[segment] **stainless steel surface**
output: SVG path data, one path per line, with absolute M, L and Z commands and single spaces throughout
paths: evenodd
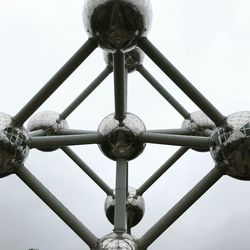
M 83 12 L 83 19 L 86 30 L 89 36 L 97 39 L 99 46 L 110 52 L 114 52 L 117 50 L 128 51 L 134 48 L 138 37 L 145 37 L 150 29 L 152 16 L 152 10 L 150 2 L 147 0 L 98 0 L 85 0 Z
M 135 226 L 140 222 L 143 217 L 145 210 L 145 203 L 144 198 L 136 193 L 136 189 L 129 186 L 128 191 L 128 195 L 126 205 L 127 211 L 127 224 L 128 228 L 131 228 Z M 104 209 L 105 207 L 105 213 L 110 223 L 114 224 L 114 216 L 115 200 L 114 196 L 107 196 L 106 201 L 105 199 L 105 204 Z
M 4 113 L 0 113 L 0 178 L 11 174 L 15 172 L 15 170 L 12 164 L 16 165 L 17 164 L 22 164 L 27 156 L 29 151 L 29 147 L 27 145 L 29 138 L 27 131 L 21 126 L 13 125 L 13 118 L 9 115 Z
M 138 137 L 140 133 L 146 130 L 144 125 L 140 118 L 135 115 L 131 113 L 126 113 L 126 116 L 123 122 L 122 126 L 119 126 L 119 122 L 114 118 L 114 114 L 111 114 L 104 118 L 100 125 L 99 124 L 98 132 L 103 136 L 103 140 L 99 147 L 104 154 L 108 157 L 113 160 L 122 159 L 127 160 L 131 160 L 137 157 L 142 152 L 145 147 L 145 143 L 141 142 L 141 141 Z
M 214 130 L 215 126 L 214 122 L 203 112 L 201 111 L 194 111 L 196 112 L 192 112 L 188 118 L 184 120 L 182 124 L 182 128 L 186 129 L 190 129 L 192 131 L 193 135 L 200 136 L 206 136 Z
M 145 55 L 141 49 L 137 48 L 134 49 L 126 53 L 125 54 L 125 65 L 128 72 L 128 73 L 132 73 L 133 72 L 137 69 L 138 65 L 140 65 L 143 63 L 145 56 Z M 104 61 L 105 61 L 107 65 L 109 65 L 113 66 L 113 57 L 112 53 L 111 53 L 104 51 Z
M 115 116 L 114 116 L 121 124 L 125 117 L 127 110 L 127 71 L 125 65 L 125 54 L 120 52 L 114 52 L 113 57 L 114 65 L 113 69 L 114 75 L 113 73 L 114 87 L 114 92 Z
M 185 129 L 189 129 L 194 136 L 210 136 L 215 127 L 216 127 L 214 123 L 206 114 L 201 111 L 197 110 L 199 111 L 192 112 L 189 117 L 184 120 L 182 124 L 182 128 Z M 193 149 L 197 151 L 204 152 L 209 151 L 209 149 L 207 148 L 201 148 L 195 147 L 191 149 Z
M 114 227 L 113 231 L 118 234 L 120 234 L 128 231 L 127 223 L 126 202 L 127 198 L 128 186 L 128 162 L 120 159 L 116 161 L 116 174 L 115 195 L 115 201 L 114 222 Z
M 76 145 L 96 144 L 100 144 L 102 140 L 102 136 L 98 133 L 94 132 L 96 133 L 90 134 L 71 135 L 67 135 L 47 136 L 39 136 L 31 137 L 28 145 L 32 148 L 42 149 L 45 148 L 45 149 L 50 148 L 57 148 L 65 146 Z
M 221 125 L 214 130 L 211 136 L 211 142 L 210 151 L 213 158 L 217 165 L 226 165 L 225 170 L 225 174 L 238 179 L 245 180 L 250 180 L 250 111 L 244 111 L 231 114 L 225 119 Z
M 250 180 L 250 112 L 246 111 L 236 113 L 226 117 L 193 86 L 162 54 L 146 37 L 151 24 L 152 12 L 149 0 L 85 0 L 83 15 L 86 30 L 90 38 L 76 53 L 20 111 L 13 117 L 0 112 L 0 178 L 14 173 L 39 197 L 93 250 L 103 249 L 112 250 L 133 250 L 146 249 L 163 233 L 212 186 L 225 174 L 241 180 Z M 111 159 L 116 161 L 117 165 L 115 193 L 107 184 L 70 149 L 65 147 L 61 149 L 108 195 L 105 204 L 105 212 L 110 222 L 114 224 L 114 232 L 104 237 L 99 239 L 83 224 L 34 177 L 23 165 L 30 146 L 45 151 L 51 151 L 66 145 L 98 144 L 102 152 Z M 142 194 L 184 154 L 190 147 L 198 151 L 208 151 L 209 147 L 216 166 L 192 189 L 140 238 L 136 240 L 131 234 L 130 229 L 141 221 L 145 210 L 145 206 Z M 131 72 L 137 70 L 185 119 L 182 125 L 182 129 L 146 131 L 144 124 L 137 116 L 127 112 L 127 70 Z M 42 112 L 33 116 L 28 123 L 28 130 L 30 134 L 21 126 L 58 88 L 95 49 L 98 45 L 106 51 L 105 59 L 108 67 L 60 114 L 52 111 Z M 97 134 L 95 131 L 69 130 L 65 118 L 75 110 L 80 104 L 108 75 L 114 69 L 115 114 L 108 115 L 101 123 Z M 183 146 L 167 161 L 138 189 L 128 188 L 128 160 L 134 159 L 142 153 L 147 143 L 151 143 Z M 159 67 L 203 112 L 199 111 L 190 114 L 142 65 L 143 53 L 138 48 L 139 46 Z M 147 104 L 151 106 L 150 99 Z M 170 248 L 165 246 L 160 249 Z M 140 94 L 144 94 L 142 89 Z
M 139 250 L 139 248 L 137 242 L 135 238 L 129 234 L 125 233 L 121 234 L 111 233 L 100 240 L 97 246 L 92 249 L 93 250 Z
M 27 125 L 27 129 L 29 133 L 30 132 L 41 129 L 45 131 L 45 135 L 47 136 L 56 135 L 60 130 L 67 129 L 68 125 L 66 120 L 60 118 L 60 114 L 56 112 L 52 111 L 43 111 L 33 115 L 29 120 Z M 53 151 L 59 148 L 51 147 L 45 148 L 47 147 L 44 148 L 40 148 L 39 150 L 47 152 Z
M 196 148 L 209 149 L 210 142 L 209 137 L 195 136 L 180 135 L 170 134 L 165 134 L 151 133 L 145 132 L 147 133 L 141 133 L 139 136 L 142 142 L 158 144 L 170 145 L 181 146 L 194 147 Z

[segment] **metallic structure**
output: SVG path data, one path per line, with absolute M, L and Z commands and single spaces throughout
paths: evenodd
M 160 52 L 146 37 L 150 27 L 152 12 L 149 0 L 86 0 L 83 12 L 83 18 L 89 38 L 82 46 L 70 59 L 14 117 L 0 113 L 0 178 L 14 173 L 39 197 L 93 250 L 109 249 L 146 249 L 191 206 L 211 187 L 225 174 L 238 179 L 250 180 L 250 112 L 239 112 L 226 117 L 209 102 Z M 84 225 L 33 176 L 24 166 L 25 159 L 32 147 L 44 151 L 52 151 L 60 148 L 108 195 L 105 204 L 105 211 L 108 219 L 114 226 L 113 232 L 102 238 L 98 238 Z M 199 151 L 210 151 L 216 166 L 152 227 L 139 238 L 135 239 L 131 234 L 131 228 L 138 224 L 143 217 L 145 207 L 143 195 L 189 148 Z M 127 111 L 127 74 L 136 70 L 183 116 L 184 121 L 182 127 L 177 129 L 155 130 L 146 130 L 145 125 L 137 116 Z M 99 76 L 60 114 L 50 111 L 33 114 L 98 46 L 105 50 L 104 55 L 107 66 Z M 90 131 L 69 129 L 67 124 L 66 119 L 103 80 L 112 72 L 114 76 L 114 91 L 115 107 L 114 112 L 106 117 L 100 124 L 98 131 Z M 181 146 L 174 155 L 146 181 L 137 190 L 128 186 L 128 162 L 141 154 L 147 143 L 151 143 Z M 102 152 L 109 158 L 116 162 L 116 185 L 114 191 L 67 146 L 84 144 L 98 144 Z M 143 66 L 143 51 L 201 110 L 190 114 Z M 22 126 L 29 118 L 27 130 Z

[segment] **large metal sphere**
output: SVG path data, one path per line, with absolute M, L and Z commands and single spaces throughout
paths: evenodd
M 134 49 L 126 53 L 125 54 L 125 65 L 127 69 L 128 73 L 134 72 L 137 68 L 139 64 L 140 66 L 143 62 L 145 55 L 141 49 L 137 48 Z M 114 66 L 113 65 L 113 54 L 105 51 L 104 54 L 104 59 L 106 63 L 106 64 Z
M 97 39 L 100 46 L 104 49 L 110 52 L 114 52 L 117 50 L 121 50 L 125 52 L 133 49 L 136 45 L 138 37 L 145 37 L 150 29 L 152 16 L 152 9 L 149 0 L 85 0 L 85 3 L 83 13 L 83 17 L 85 28 L 89 36 Z
M 135 158 L 142 153 L 144 149 L 146 144 L 140 141 L 139 136 L 140 133 L 146 131 L 145 126 L 141 120 L 135 115 L 131 113 L 127 113 L 122 125 L 118 123 L 120 122 L 114 118 L 114 114 L 111 114 L 104 118 L 99 126 L 98 131 L 103 137 L 102 143 L 99 146 L 102 152 L 109 158 L 113 160 L 123 159 L 126 160 L 131 160 Z
M 145 203 L 143 197 L 136 194 L 136 189 L 129 187 L 128 191 L 127 204 L 126 202 L 127 218 L 127 222 L 128 228 L 131 228 L 135 226 L 140 222 L 143 217 L 145 210 Z M 108 219 L 113 225 L 114 223 L 114 217 L 115 203 L 115 199 L 111 196 L 107 196 L 105 203 L 105 212 Z
M 225 169 L 225 174 L 238 179 L 245 180 L 250 180 L 250 111 L 245 111 L 243 112 L 238 112 L 228 116 L 221 125 L 214 130 L 211 136 L 211 142 L 210 151 L 213 158 L 217 165 L 224 165 Z
M 206 114 L 199 110 L 200 111 L 196 111 L 190 114 L 190 116 L 184 120 L 182 124 L 182 128 L 187 129 L 189 129 L 194 136 L 210 136 L 212 132 L 215 128 L 215 124 L 214 123 Z M 200 148 L 194 148 L 192 149 L 201 152 L 205 152 L 210 150 L 206 148 L 205 149 L 201 148 Z
M 30 132 L 41 129 L 45 131 L 47 136 L 48 135 L 56 135 L 56 133 L 62 129 L 64 129 L 68 128 L 68 124 L 67 124 L 66 120 L 61 119 L 59 114 L 53 111 L 42 111 L 32 116 L 27 125 L 27 130 Z M 48 152 L 53 151 L 57 149 L 58 148 L 42 148 L 38 150 Z
M 135 238 L 129 234 L 125 233 L 121 234 L 112 233 L 99 240 L 97 247 L 96 245 L 92 250 L 139 250 L 138 244 Z
M 9 115 L 4 113 L 0 113 L 0 178 L 14 173 L 13 164 L 22 164 L 27 156 L 29 151 L 29 147 L 27 145 L 29 139 L 28 134 L 25 129 L 21 126 L 12 126 L 12 117 Z

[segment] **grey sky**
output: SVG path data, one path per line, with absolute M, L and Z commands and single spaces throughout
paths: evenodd
M 151 0 L 154 14 L 149 38 L 186 77 L 225 115 L 238 111 L 249 110 L 250 22 L 250 3 L 246 0 L 209 0 L 171 1 Z M 87 39 L 83 26 L 81 17 L 83 1 L 49 0 L 40 1 L 24 0 L 0 0 L 0 111 L 13 115 L 20 109 Z M 227 177 L 223 178 L 148 249 L 197 250 L 249 249 L 249 240 L 250 204 L 249 200 L 250 184 Z M 23 250 L 33 247 L 42 250 L 81 250 L 89 248 L 14 175 L 0 180 L 0 250 Z M 46 154 L 32 149 L 25 165 L 95 234 L 100 238 L 113 230 L 104 213 L 105 194 L 60 151 Z M 138 237 L 150 227 L 214 166 L 210 153 L 200 153 L 190 150 L 151 188 L 145 193 L 146 213 L 140 225 L 133 230 L 133 234 Z M 183 119 L 140 75 L 134 73 L 129 76 L 129 90 L 128 109 L 139 116 L 144 122 L 147 128 L 180 128 Z M 99 48 L 84 63 L 46 103 L 38 110 L 52 110 L 60 112 L 99 74 L 105 66 L 102 57 L 102 52 Z M 113 81 L 111 75 L 67 120 L 71 128 L 96 129 L 103 118 L 114 110 L 113 103 Z M 178 147 L 148 145 L 142 155 L 130 163 L 130 185 L 136 188 L 158 168 Z M 92 146 L 73 147 L 75 151 L 108 183 L 114 188 L 115 163 L 104 157 L 96 145 Z M 197 110 L 196 106 L 147 58 L 144 66 L 191 112 Z

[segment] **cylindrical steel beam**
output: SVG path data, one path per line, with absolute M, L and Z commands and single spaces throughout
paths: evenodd
M 194 147 L 198 148 L 207 149 L 209 148 L 209 137 L 194 136 L 190 136 L 169 134 L 165 134 L 147 133 L 141 133 L 139 136 L 142 141 L 148 143 L 162 144 L 169 145 L 183 146 L 190 147 Z
M 42 129 L 37 129 L 39 130 L 33 130 L 35 131 L 28 132 L 28 135 L 31 137 L 39 136 L 43 136 L 46 135 L 46 131 Z
M 146 181 L 137 189 L 137 194 L 139 195 L 143 195 L 143 193 L 155 183 L 170 167 L 185 153 L 186 153 L 189 148 L 187 147 L 182 147 L 176 151 L 158 170 Z
M 147 133 L 151 133 L 166 134 L 184 135 L 191 135 L 192 133 L 193 132 L 189 129 L 157 129 L 153 130 L 147 130 Z
M 94 246 L 97 243 L 98 239 L 95 235 L 76 218 L 59 200 L 57 200 L 55 196 L 51 194 L 47 188 L 43 186 L 43 184 L 37 180 L 35 176 L 34 176 L 23 166 L 17 169 L 16 175 L 29 187 L 29 188 L 55 212 L 58 216 L 60 218 L 83 240 L 90 248 Z
M 56 135 L 77 135 L 90 134 L 94 134 L 97 132 L 92 130 L 87 130 L 71 129 L 59 129 L 61 130 L 56 131 Z
M 29 143 L 30 148 L 39 148 L 56 147 L 60 147 L 74 145 L 96 144 L 101 144 L 102 137 L 99 133 L 95 133 L 93 134 L 72 135 L 59 136 L 61 135 L 55 136 L 43 136 L 31 137 Z
M 127 71 L 125 67 L 125 54 L 119 51 L 113 54 L 114 69 L 113 67 L 114 73 L 114 86 L 115 106 L 115 119 L 116 119 L 121 123 L 125 117 L 125 114 L 127 110 Z
M 191 83 L 191 82 L 186 79 L 164 56 L 147 38 L 143 38 L 138 41 L 138 45 L 156 64 L 182 91 L 209 117 L 217 126 L 225 119 L 225 116 L 221 114 L 221 112 L 216 109 L 211 102 L 209 102 Z
M 189 208 L 210 188 L 223 176 L 223 172 L 219 167 L 215 167 L 190 191 L 172 208 L 168 212 L 151 228 L 139 239 L 139 244 L 142 249 L 146 249 L 148 247 L 163 233 Z
M 80 95 L 62 112 L 60 116 L 62 119 L 66 119 L 84 100 L 97 88 L 112 71 L 112 67 L 110 65 L 106 67 L 97 77 Z
M 190 115 L 190 114 L 175 98 L 159 83 L 146 69 L 143 65 L 139 65 L 137 68 L 137 71 L 153 86 L 165 99 L 168 102 L 181 114 L 184 119 L 188 118 Z
M 116 170 L 116 177 L 115 198 L 115 204 L 114 225 L 114 232 L 117 233 L 123 233 L 127 231 L 127 217 L 126 208 L 127 194 L 128 186 L 127 188 L 128 168 L 128 163 L 124 160 L 119 160 L 117 161 Z
M 22 124 L 41 106 L 47 99 L 76 69 L 93 51 L 97 46 L 97 42 L 92 39 L 88 39 L 85 43 L 69 60 L 40 90 L 33 97 L 13 118 L 13 122 L 18 124 Z
M 113 190 L 97 175 L 83 160 L 68 147 L 63 147 L 61 149 L 80 167 L 100 188 L 108 195 L 113 196 Z

